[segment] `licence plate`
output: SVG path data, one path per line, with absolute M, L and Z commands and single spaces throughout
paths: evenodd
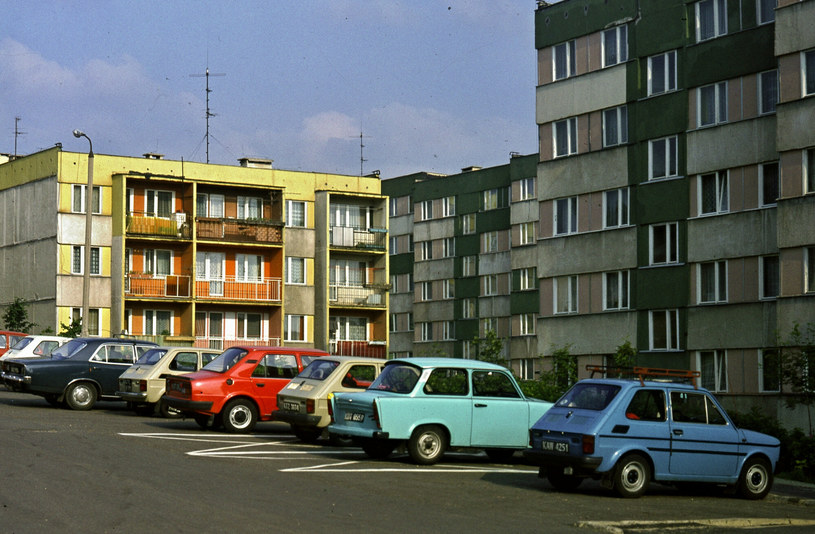
M 544 451 L 548 451 L 558 453 L 568 454 L 569 450 L 569 444 L 566 442 L 543 440 L 541 442 L 541 449 Z
M 344 417 L 345 421 L 362 422 L 364 419 L 364 413 L 349 412 L 347 413 L 346 413 Z
M 289 411 L 299 412 L 299 404 L 295 402 L 284 402 L 283 405 L 283 409 Z

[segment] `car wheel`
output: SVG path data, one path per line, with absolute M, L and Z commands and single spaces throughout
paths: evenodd
M 175 419 L 179 418 L 183 415 L 181 411 L 168 405 L 165 401 L 161 400 L 159 403 L 159 412 L 162 417 L 171 419 Z
M 745 464 L 740 475 L 737 488 L 739 495 L 744 498 L 752 500 L 763 499 L 769 492 L 773 483 L 773 474 L 769 462 L 762 458 L 750 458 Z
M 490 449 L 486 449 L 485 451 L 488 457 L 492 462 L 497 463 L 507 463 L 513 458 L 515 451 L 514 449 L 496 448 L 492 448 Z
M 407 445 L 409 455 L 414 462 L 421 465 L 429 465 L 437 463 L 443 455 L 447 447 L 447 437 L 445 432 L 441 427 L 434 425 L 418 427 L 413 433 Z
M 234 399 L 225 406 L 222 413 L 222 423 L 227 432 L 234 433 L 251 433 L 258 419 L 258 413 L 257 409 L 252 402 L 242 399 Z
M 299 426 L 292 426 L 292 431 L 295 436 L 300 440 L 307 443 L 314 443 L 321 437 L 322 433 L 322 429 L 305 427 Z
M 650 482 L 650 465 L 647 459 L 638 454 L 631 454 L 624 457 L 618 462 L 614 472 L 613 483 L 614 489 L 619 496 L 626 498 L 634 498 L 639 497 L 644 494 L 647 489 Z
M 395 444 L 389 440 L 384 440 L 369 438 L 362 440 L 361 447 L 368 457 L 375 459 L 385 459 L 390 455 L 395 447 Z
M 214 426 L 213 416 L 197 413 L 192 416 L 201 429 L 206 430 L 211 426 L 215 427 Z
M 550 472 L 547 475 L 547 479 L 554 488 L 559 491 L 568 492 L 576 490 L 581 484 L 583 480 L 583 478 L 572 475 L 567 475 L 560 472 Z
M 349 447 L 354 445 L 353 439 L 343 436 L 337 434 L 329 433 L 329 442 L 332 446 L 341 447 Z
M 65 402 L 70 409 L 77 410 L 88 410 L 92 408 L 96 401 L 97 395 L 95 387 L 89 383 L 85 382 L 81 382 L 70 385 L 65 394 Z

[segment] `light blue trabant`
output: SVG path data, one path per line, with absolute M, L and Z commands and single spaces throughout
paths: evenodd
M 411 458 L 417 464 L 429 465 L 439 461 L 448 447 L 462 448 L 466 447 L 483 448 L 494 461 L 506 460 L 518 450 L 524 450 L 528 445 L 528 428 L 551 407 L 552 403 L 525 397 L 509 371 L 504 367 L 479 361 L 450 358 L 408 358 L 387 361 L 383 371 L 365 392 L 339 393 L 333 397 L 332 422 L 328 429 L 330 434 L 353 439 L 371 458 L 386 458 L 396 447 L 404 443 Z

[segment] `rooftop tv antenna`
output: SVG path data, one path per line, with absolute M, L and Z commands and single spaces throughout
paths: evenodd
M 364 176 L 364 163 L 368 161 L 368 160 L 364 158 L 364 150 L 365 146 L 363 142 L 363 137 L 370 137 L 368 136 L 364 136 L 361 131 L 359 135 L 360 143 L 360 176 Z
M 14 157 L 17 158 L 17 141 L 19 136 L 27 133 L 28 132 L 20 131 L 18 125 L 21 120 L 21 117 L 15 117 L 14 141 Z
M 191 74 L 190 77 L 206 77 L 206 83 L 205 87 L 206 93 L 206 132 L 205 136 L 206 142 L 206 164 L 210 163 L 209 144 L 210 133 L 209 122 L 210 117 L 216 116 L 216 114 L 212 113 L 210 109 L 209 100 L 210 94 L 212 91 L 209 86 L 209 76 L 225 76 L 225 73 L 211 73 L 207 67 L 204 74 Z

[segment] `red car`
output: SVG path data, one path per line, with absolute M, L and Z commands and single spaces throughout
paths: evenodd
M 196 421 L 202 428 L 223 426 L 230 433 L 250 433 L 258 421 L 272 420 L 272 413 L 277 410 L 277 393 L 306 366 L 316 358 L 329 355 L 321 350 L 302 348 L 239 346 L 228 349 L 198 372 L 167 378 L 166 392 L 163 398 L 167 405 L 193 416 Z
M 0 331 L 0 355 L 2 355 L 15 345 L 18 341 L 24 338 L 29 335 L 25 333 L 10 331 L 4 331 Z

